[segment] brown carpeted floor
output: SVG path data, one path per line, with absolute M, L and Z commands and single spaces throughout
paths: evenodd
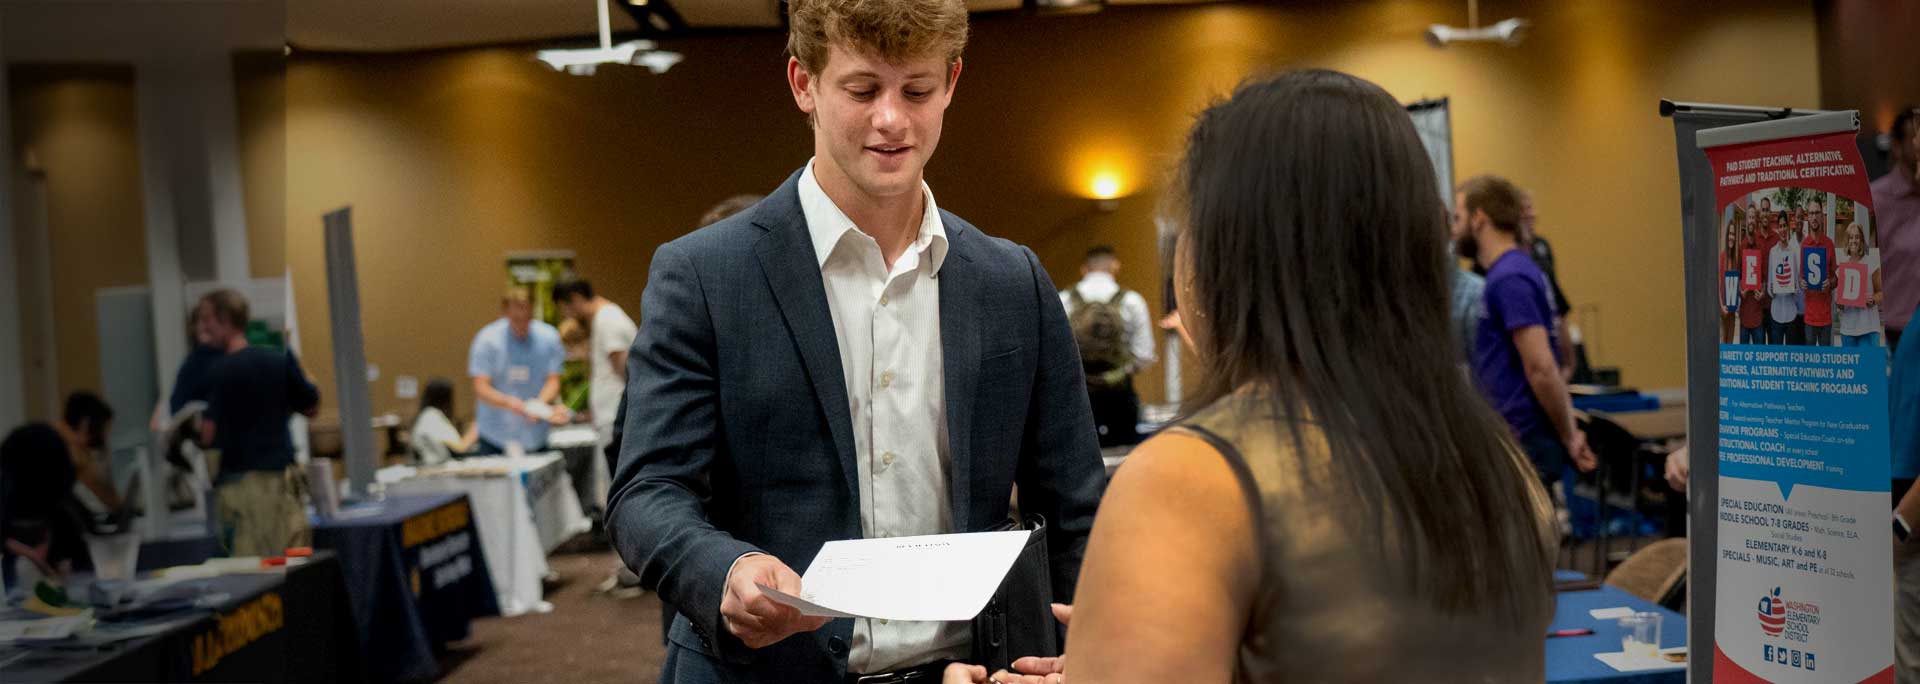
M 602 546 L 598 551 L 561 552 L 549 557 L 550 566 L 559 576 L 559 583 L 548 585 L 546 597 L 555 609 L 550 613 L 475 621 L 471 639 L 452 645 L 442 660 L 443 682 L 455 683 L 581 684 L 655 682 L 665 655 L 661 639 L 659 600 L 651 592 L 628 599 L 593 592 L 614 566 L 613 554 Z

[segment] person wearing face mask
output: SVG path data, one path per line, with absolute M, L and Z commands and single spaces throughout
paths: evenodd
M 926 680 L 974 651 L 969 623 L 810 618 L 761 591 L 762 585 L 798 595 L 801 569 L 827 541 L 985 531 L 1008 522 L 1015 485 L 1022 514 L 1045 517 L 1052 597 L 1071 601 L 1081 554 L 1105 478 L 1081 363 L 1053 281 L 1030 249 L 996 238 L 939 207 L 923 173 L 941 138 L 944 114 L 956 93 L 969 14 L 962 0 L 791 0 L 786 75 L 792 98 L 811 126 L 813 157 L 758 205 L 660 247 L 653 255 L 627 370 L 627 410 L 608 517 L 608 531 L 622 559 L 676 611 L 662 682 L 905 682 Z

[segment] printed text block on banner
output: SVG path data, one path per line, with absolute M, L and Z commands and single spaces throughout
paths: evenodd
M 1866 307 L 1870 305 L 1869 301 L 1871 293 L 1870 275 L 1867 265 L 1862 263 L 1843 263 L 1835 267 L 1836 288 L 1835 299 L 1840 305 L 1856 307 Z

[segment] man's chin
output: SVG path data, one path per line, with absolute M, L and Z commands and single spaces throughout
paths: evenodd
M 918 192 L 920 188 L 918 174 L 912 174 L 904 171 L 881 174 L 871 174 L 859 181 L 858 185 L 869 195 L 876 198 L 894 198 Z

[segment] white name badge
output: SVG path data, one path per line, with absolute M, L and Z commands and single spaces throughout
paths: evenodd
M 512 383 L 524 383 L 530 381 L 531 377 L 531 372 L 529 367 L 525 366 L 512 366 L 508 368 L 507 377 L 507 382 Z

